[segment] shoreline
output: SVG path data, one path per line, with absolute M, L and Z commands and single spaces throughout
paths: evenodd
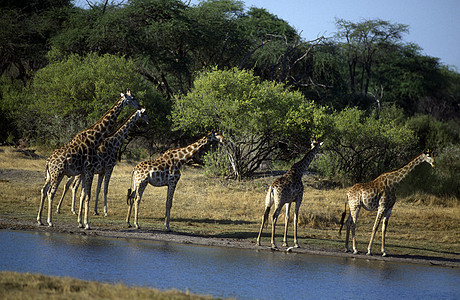
M 268 245 L 257 246 L 254 237 L 254 241 L 243 239 L 210 237 L 174 232 L 168 232 L 164 231 L 143 229 L 139 230 L 133 228 L 117 229 L 108 229 L 94 228 L 87 230 L 78 228 L 73 224 L 60 224 L 54 227 L 42 226 L 37 225 L 35 221 L 27 221 L 9 218 L 1 217 L 0 222 L 0 230 L 32 231 L 39 232 L 51 232 L 65 234 L 77 234 L 97 237 L 98 236 L 112 238 L 137 239 L 156 241 L 161 241 L 184 244 L 215 247 L 227 247 L 259 251 L 272 251 L 299 254 L 302 255 L 316 255 L 368 260 L 393 262 L 398 263 L 418 264 L 454 268 L 460 268 L 460 259 L 453 259 L 437 257 L 405 255 L 391 255 L 383 257 L 377 253 L 368 257 L 365 253 L 353 254 L 330 249 L 317 248 L 306 245 L 301 245 L 301 248 L 285 247 L 280 247 L 277 249 L 273 249 Z

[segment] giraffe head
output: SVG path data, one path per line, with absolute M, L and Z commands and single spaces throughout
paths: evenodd
M 323 143 L 324 142 L 320 142 L 315 138 L 313 138 L 311 142 L 311 149 L 313 149 L 317 146 L 319 145 L 320 147 Z
M 433 167 L 435 167 L 433 152 L 429 149 L 426 149 L 422 154 L 423 161 L 427 162 L 428 163 Z
M 132 106 L 133 107 L 138 110 L 142 108 L 139 103 L 134 97 L 132 94 L 130 89 L 127 89 L 126 93 L 125 94 L 121 93 L 122 102 L 126 105 Z
M 216 129 L 218 130 L 213 130 L 209 133 L 207 135 L 208 142 L 218 141 L 219 142 L 225 144 L 225 140 L 222 133 L 222 130 Z
M 139 119 L 144 120 L 147 124 L 149 123 L 149 119 L 147 114 L 145 108 L 142 108 L 137 111 L 139 118 Z

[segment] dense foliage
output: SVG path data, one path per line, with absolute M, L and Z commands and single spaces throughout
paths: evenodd
M 170 0 L 90 1 L 91 7 L 77 7 L 69 0 L 43 0 L 9 1 L 0 3 L 1 24 L 0 41 L 0 141 L 11 143 L 23 142 L 57 147 L 66 143 L 74 133 L 91 123 L 107 109 L 120 93 L 130 88 L 150 112 L 151 124 L 145 128 L 134 130 L 130 137 L 144 136 L 141 146 L 162 151 L 174 144 L 182 144 L 210 129 L 218 127 L 224 129 L 229 142 L 219 155 L 207 160 L 221 163 L 222 172 L 240 178 L 280 160 L 291 161 L 306 151 L 312 137 L 321 137 L 325 142 L 324 151 L 316 166 L 319 171 L 348 183 L 371 179 L 381 172 L 400 166 L 428 146 L 435 149 L 441 162 L 437 176 L 447 182 L 458 163 L 454 161 L 448 165 L 449 152 L 458 149 L 460 126 L 460 74 L 449 67 L 440 64 L 439 59 L 425 55 L 418 45 L 402 42 L 409 26 L 377 19 L 354 22 L 336 19 L 337 33 L 306 42 L 295 29 L 286 22 L 262 8 L 244 6 L 244 2 L 235 0 L 207 0 L 191 6 L 188 1 Z
M 176 97 L 172 113 L 173 122 L 181 130 L 195 132 L 202 132 L 207 129 L 220 127 L 226 129 L 227 145 L 226 143 L 227 156 L 234 176 L 238 178 L 250 174 L 259 169 L 260 165 L 275 158 L 281 144 L 285 145 L 285 153 L 289 152 L 298 154 L 299 149 L 306 150 L 312 136 L 324 135 L 327 117 L 325 109 L 318 106 L 311 100 L 306 100 L 300 92 L 284 88 L 282 84 L 271 81 L 262 81 L 250 71 L 239 71 L 235 69 L 224 71 L 214 69 L 200 73 L 195 80 L 193 89 L 186 95 L 182 97 Z

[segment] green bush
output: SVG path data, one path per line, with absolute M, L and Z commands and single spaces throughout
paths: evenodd
M 371 180 L 384 172 L 389 171 L 408 162 L 414 145 L 416 145 L 416 138 L 412 130 L 405 126 L 402 111 L 393 107 L 383 108 L 378 115 L 374 112 L 370 113 L 356 108 L 347 108 L 333 115 L 333 124 L 327 136 L 324 147 L 324 155 L 320 156 L 315 163 L 318 169 L 324 174 L 337 179 L 346 184 Z
M 167 106 L 153 86 L 147 82 L 143 78 L 137 71 L 136 63 L 131 59 L 108 54 L 100 56 L 96 54 L 81 56 L 73 54 L 64 59 L 54 52 L 50 52 L 51 62 L 44 68 L 36 72 L 30 85 L 24 89 L 24 107 L 13 112 L 17 118 L 17 126 L 21 131 L 21 136 L 26 136 L 33 142 L 56 146 L 65 144 L 79 131 L 87 127 L 99 119 L 113 104 L 127 88 L 131 89 L 138 100 L 148 108 L 151 118 L 150 127 L 155 128 L 159 122 L 166 122 Z M 119 119 L 121 123 L 129 115 L 131 110 L 125 109 Z
M 460 140 L 460 132 L 448 124 L 438 121 L 429 115 L 418 115 L 408 119 L 406 124 L 416 135 L 418 139 L 418 144 L 421 149 L 431 148 L 432 149 L 441 149 L 447 146 L 455 143 Z
M 234 68 L 229 70 L 219 70 L 215 69 L 203 72 L 198 75 L 194 83 L 194 87 L 186 96 L 176 97 L 172 112 L 172 120 L 176 128 L 193 134 L 206 131 L 213 128 L 219 128 L 225 130 L 226 146 L 226 156 L 234 177 L 239 178 L 249 175 L 258 169 L 262 163 L 273 159 L 279 151 L 279 144 L 283 144 L 292 152 L 296 154 L 309 148 L 311 137 L 317 135 L 323 135 L 328 119 L 325 109 L 317 105 L 312 101 L 306 100 L 300 92 L 288 89 L 281 84 L 269 81 L 262 81 L 250 71 L 240 71 Z

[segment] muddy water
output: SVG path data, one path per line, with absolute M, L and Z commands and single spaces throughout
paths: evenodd
M 88 280 L 151 287 L 162 289 L 175 289 L 220 297 L 234 297 L 238 299 L 342 299 L 353 298 L 392 299 L 460 299 L 460 270 L 451 268 L 338 258 L 300 254 L 194 246 L 134 239 L 116 239 L 63 234 L 8 231 L 1 230 L 0 235 L 0 270 L 37 273 L 48 275 L 67 276 Z

